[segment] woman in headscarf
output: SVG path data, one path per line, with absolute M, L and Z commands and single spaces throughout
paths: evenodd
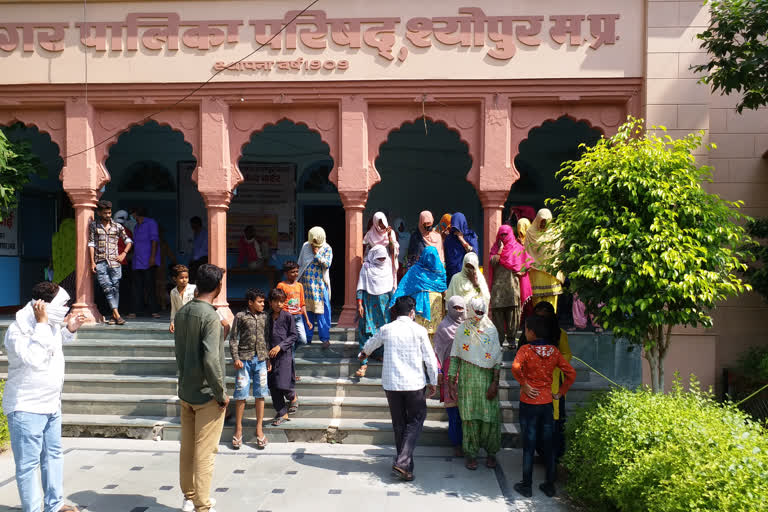
M 360 350 L 364 347 L 365 343 L 376 333 L 381 326 L 388 322 L 388 306 L 394 290 L 394 282 L 391 270 L 391 260 L 384 246 L 375 245 L 368 253 L 360 271 L 357 289 L 357 305 L 359 318 L 357 334 Z M 356 373 L 357 377 L 363 378 L 367 372 L 368 359 L 365 359 Z M 371 356 L 380 360 L 380 356 L 375 353 Z
M 405 221 L 402 217 L 398 217 L 393 223 L 393 227 L 399 247 L 409 248 L 411 234 L 407 229 Z M 407 253 L 400 251 L 398 258 L 399 263 L 402 268 L 407 262 Z
M 533 267 L 529 273 L 533 292 L 533 305 L 544 300 L 552 304 L 556 312 L 557 306 L 557 296 L 562 294 L 562 286 L 564 279 L 559 271 L 555 276 L 545 270 L 545 266 L 552 263 L 560 249 L 559 242 L 552 224 L 553 217 L 550 209 L 543 209 L 539 210 L 531 226 L 527 231 L 525 239 L 525 249 L 533 260 Z
M 396 234 L 388 223 L 386 216 L 383 212 L 376 212 L 373 217 L 373 222 L 366 234 L 363 241 L 364 247 L 364 256 L 374 246 L 379 245 L 384 246 L 388 251 L 391 261 L 391 270 L 393 274 L 393 278 L 397 281 L 397 273 L 399 266 L 398 262 L 399 254 L 399 245 Z
M 488 275 L 491 286 L 491 318 L 499 334 L 499 340 L 502 346 L 507 339 L 510 345 L 514 345 L 523 307 L 530 300 L 532 293 L 528 270 L 532 260 L 525 251 L 524 247 L 515 239 L 513 228 L 507 224 L 499 227 L 496 239 L 490 253 L 490 264 L 488 268 Z
M 477 234 L 472 230 L 469 227 L 465 217 L 462 213 L 456 212 L 451 217 L 451 224 L 450 233 L 446 238 L 444 244 L 445 260 L 447 277 L 449 281 L 456 274 L 461 271 L 465 254 L 472 252 L 479 254 Z
M 325 349 L 330 346 L 331 309 L 330 303 L 331 291 L 329 271 L 333 257 L 331 246 L 326 241 L 326 233 L 322 227 L 316 226 L 309 230 L 308 241 L 303 244 L 298 261 L 299 267 L 299 281 L 304 287 L 306 309 L 309 320 L 312 324 L 317 326 L 320 339 Z M 313 332 L 305 321 L 305 329 L 307 337 L 307 344 L 312 342 Z
M 427 329 L 431 340 L 443 317 L 443 297 L 442 293 L 446 290 L 445 271 L 444 267 L 435 248 L 430 246 L 424 249 L 420 258 L 414 266 L 409 269 L 399 284 L 396 291 L 391 300 L 389 306 L 391 307 L 398 297 L 406 295 L 412 297 L 416 302 L 415 312 L 416 316 L 415 321 Z
M 424 248 L 431 246 L 436 248 L 441 262 L 444 262 L 443 243 L 443 239 L 438 229 L 440 228 L 433 229 L 434 219 L 431 212 L 425 210 L 420 213 L 418 225 L 418 229 L 413 231 L 410 237 L 410 243 L 408 246 L 408 255 L 407 262 L 409 268 L 418 261 Z
M 435 229 L 441 236 L 444 242 L 446 237 L 450 234 L 451 222 L 452 217 L 450 213 L 445 213 L 441 218 L 438 224 Z
M 463 298 L 459 296 L 455 296 L 447 301 L 446 310 L 446 315 L 438 327 L 434 337 L 434 348 L 441 370 L 438 379 L 440 390 L 440 401 L 444 403 L 449 423 L 449 438 L 454 447 L 455 456 L 463 456 L 461 419 L 458 409 L 457 398 L 454 388 L 452 394 L 445 376 L 450 371 L 451 352 L 458 327 L 465 319 L 465 304 Z
M 520 244 L 524 244 L 525 242 L 527 232 L 531 225 L 531 221 L 526 218 L 521 218 L 517 223 L 517 231 Z
M 485 302 L 486 306 L 489 304 L 491 296 L 485 279 L 479 268 L 479 261 L 476 253 L 472 252 L 465 254 L 461 271 L 453 276 L 446 292 L 446 301 L 456 295 L 461 296 L 467 304 L 475 297 L 481 298 Z
M 486 464 L 490 469 L 496 466 L 495 455 L 501 447 L 501 415 L 498 394 L 498 386 L 502 361 L 502 354 L 498 339 L 498 334 L 487 314 L 487 306 L 480 297 L 470 300 L 467 318 L 458 328 L 451 352 L 451 361 L 448 377 L 451 388 L 456 389 L 459 412 L 462 420 L 463 440 L 463 448 L 466 459 L 466 467 L 471 470 L 477 469 L 476 458 L 481 447 L 485 450 L 487 457 Z

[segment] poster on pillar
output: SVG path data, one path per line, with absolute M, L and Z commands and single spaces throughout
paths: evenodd
M 4 219 L 0 223 L 0 256 L 18 256 L 18 210 L 14 209 L 6 215 Z
M 240 162 L 239 167 L 244 179 L 237 189 L 231 202 L 227 220 L 227 247 L 230 254 L 237 255 L 238 264 L 246 260 L 245 255 L 240 255 L 240 243 L 247 227 L 251 227 L 262 253 L 262 257 L 269 261 L 271 254 L 278 253 L 292 253 L 294 245 L 295 225 L 295 199 L 296 165 L 292 163 L 262 163 Z

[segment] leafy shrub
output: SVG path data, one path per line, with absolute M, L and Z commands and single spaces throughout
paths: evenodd
M 768 435 L 762 427 L 732 405 L 716 403 L 711 394 L 701 392 L 697 381 L 692 377 L 689 392 L 684 391 L 678 378 L 671 393 L 659 394 L 644 390 L 614 390 L 599 396 L 569 419 L 567 428 L 568 448 L 563 461 L 569 471 L 568 490 L 572 497 L 582 502 L 592 511 L 620 510 L 627 512 L 719 511 L 728 512 L 750 512 L 768 510 Z
M 742 376 L 757 383 L 764 383 L 768 382 L 768 346 L 761 347 L 750 347 L 739 359 L 737 368 Z
M 10 440 L 10 436 L 8 428 L 7 419 L 0 407 L 0 451 L 3 451 L 7 446 Z M 0 380 L 0 403 L 2 399 L 5 384 L 5 380 Z

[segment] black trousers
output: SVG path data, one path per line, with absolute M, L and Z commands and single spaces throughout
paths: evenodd
M 135 312 L 137 314 L 144 312 L 151 314 L 157 313 L 159 311 L 156 294 L 156 273 L 157 267 L 151 267 L 148 269 L 133 269 L 132 278 L 134 288 Z M 148 311 L 144 311 L 144 304 L 145 294 L 147 298 Z
M 281 389 L 274 387 L 270 387 L 270 393 L 276 413 L 276 417 L 284 417 L 288 412 L 288 404 L 292 402 L 296 399 L 296 394 L 294 390 L 290 389 Z
M 385 391 L 390 410 L 397 452 L 395 466 L 408 472 L 413 472 L 413 454 L 425 420 L 427 411 L 425 389 L 413 391 Z

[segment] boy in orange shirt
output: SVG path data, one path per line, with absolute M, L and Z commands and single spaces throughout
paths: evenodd
M 304 292 L 303 285 L 298 282 L 299 266 L 295 261 L 286 261 L 283 268 L 285 278 L 283 282 L 278 283 L 277 288 L 282 290 L 286 295 L 287 299 L 282 309 L 292 315 L 298 335 L 296 344 L 307 344 L 307 337 L 302 319 L 305 319 L 309 330 L 314 328 L 308 317 L 305 305 Z M 294 347 L 293 355 L 295 360 L 295 345 Z M 296 380 L 301 380 L 297 375 Z
M 551 344 L 550 321 L 544 317 L 533 315 L 526 319 L 525 333 L 526 339 L 534 341 L 522 346 L 518 351 L 512 366 L 512 372 L 515 378 L 520 384 L 520 403 L 519 414 L 523 447 L 523 480 L 513 485 L 516 491 L 526 497 L 532 497 L 532 483 L 533 461 L 538 439 L 545 450 L 544 456 L 546 463 L 546 482 L 538 486 L 548 497 L 555 496 L 556 464 L 553 443 L 554 422 L 552 401 L 559 398 L 566 393 L 575 380 L 576 372 L 555 346 Z M 565 377 L 565 382 L 561 385 L 558 393 L 553 395 L 551 390 L 554 367 L 560 368 Z

